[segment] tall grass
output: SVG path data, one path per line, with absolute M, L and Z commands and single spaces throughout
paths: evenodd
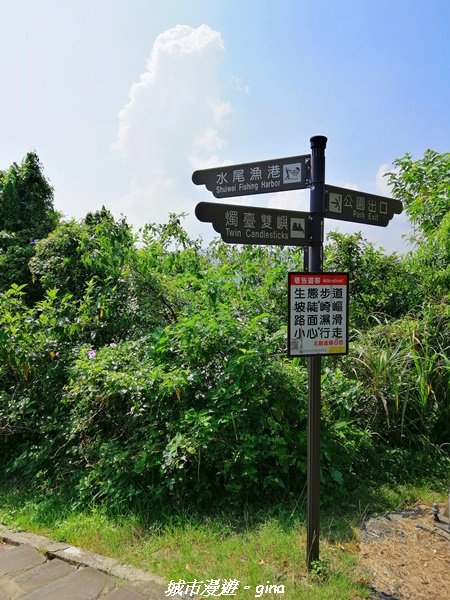
M 358 332 L 357 341 L 353 346 L 353 352 L 349 362 L 354 377 L 365 386 L 367 399 L 374 408 L 372 419 L 376 428 L 380 425 L 381 413 L 385 422 L 385 433 L 404 440 L 413 433 L 415 440 L 427 438 L 430 443 L 441 444 L 446 442 L 445 436 L 449 433 L 450 407 L 449 385 L 450 377 L 450 348 L 448 319 L 442 317 L 446 314 L 430 307 L 422 312 L 423 318 L 420 322 L 411 317 L 384 323 L 379 321 L 378 325 L 367 332 Z

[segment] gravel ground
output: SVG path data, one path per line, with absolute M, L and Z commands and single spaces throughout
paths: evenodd
M 435 523 L 429 505 L 419 505 L 410 510 L 388 514 L 381 517 L 369 519 L 363 526 L 360 539 L 360 556 L 359 565 L 362 579 L 370 586 L 374 593 L 373 598 L 389 600 L 450 600 L 450 532 L 448 528 L 448 517 L 443 516 L 445 505 L 440 505 L 442 523 Z

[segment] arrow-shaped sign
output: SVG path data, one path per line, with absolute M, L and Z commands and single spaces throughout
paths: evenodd
M 403 209 L 402 203 L 398 200 L 394 199 L 325 184 L 325 217 L 335 219 L 365 224 L 381 226 L 387 226 L 394 214 L 400 214 Z
M 254 207 L 216 203 L 201 202 L 196 206 L 195 213 L 200 221 L 212 223 L 213 227 L 221 236 L 223 241 L 230 243 L 247 244 L 305 246 L 317 245 L 310 240 L 309 226 L 311 218 L 310 213 L 259 207 Z
M 192 181 L 197 185 L 204 185 L 216 198 L 220 198 L 303 189 L 310 186 L 310 155 L 302 155 L 242 164 L 230 165 L 209 169 L 195 171 L 192 176 Z

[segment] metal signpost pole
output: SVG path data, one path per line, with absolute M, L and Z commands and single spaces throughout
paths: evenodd
M 319 560 L 320 506 L 320 423 L 321 401 L 321 356 L 310 356 L 308 360 L 308 434 L 307 457 L 307 567 L 309 571 L 313 562 Z M 325 151 L 327 138 L 323 136 L 313 136 L 311 140 L 311 177 L 310 210 L 312 214 L 313 241 L 320 244 L 308 247 L 308 273 L 321 273 L 323 268 L 323 228 L 325 208 Z
M 300 155 L 202 170 L 193 172 L 192 181 L 197 185 L 204 185 L 218 199 L 230 197 L 310 188 L 310 214 L 285 210 L 201 202 L 196 206 L 196 216 L 201 221 L 210 222 L 225 242 L 241 244 L 269 244 L 305 246 L 303 269 L 310 273 L 323 273 L 323 233 L 324 217 L 334 219 L 386 227 L 395 214 L 401 214 L 403 207 L 399 200 L 325 184 L 325 152 L 327 137 L 315 136 L 310 139 L 312 155 Z M 318 329 L 304 330 L 291 314 L 291 303 L 289 307 L 288 334 L 288 356 L 308 356 L 307 522 L 307 566 L 310 571 L 312 563 L 319 559 L 320 511 L 320 423 L 321 401 L 321 354 L 346 354 L 348 349 L 348 274 L 338 274 L 333 291 L 341 293 L 334 309 L 344 326 L 331 331 L 325 327 L 318 340 Z M 302 273 L 289 273 L 289 304 L 291 300 L 291 291 L 297 284 L 297 291 L 302 294 Z M 322 285 L 323 277 L 305 277 L 314 294 L 314 286 Z M 304 352 L 303 339 L 313 343 L 308 345 L 308 352 Z M 310 313 L 298 304 L 294 311 Z M 318 318 L 317 309 L 311 309 L 312 316 Z M 299 275 L 300 282 L 295 281 L 295 275 Z

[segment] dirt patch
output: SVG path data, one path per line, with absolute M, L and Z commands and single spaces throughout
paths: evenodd
M 443 516 L 445 505 L 440 505 L 440 512 L 441 523 L 435 523 L 431 511 L 431 506 L 419 505 L 410 510 L 388 514 L 378 518 L 371 519 L 365 523 L 361 531 L 359 564 L 362 577 L 374 591 L 373 598 L 396 600 L 448 600 L 450 596 L 450 532 L 448 528 L 448 517 Z

